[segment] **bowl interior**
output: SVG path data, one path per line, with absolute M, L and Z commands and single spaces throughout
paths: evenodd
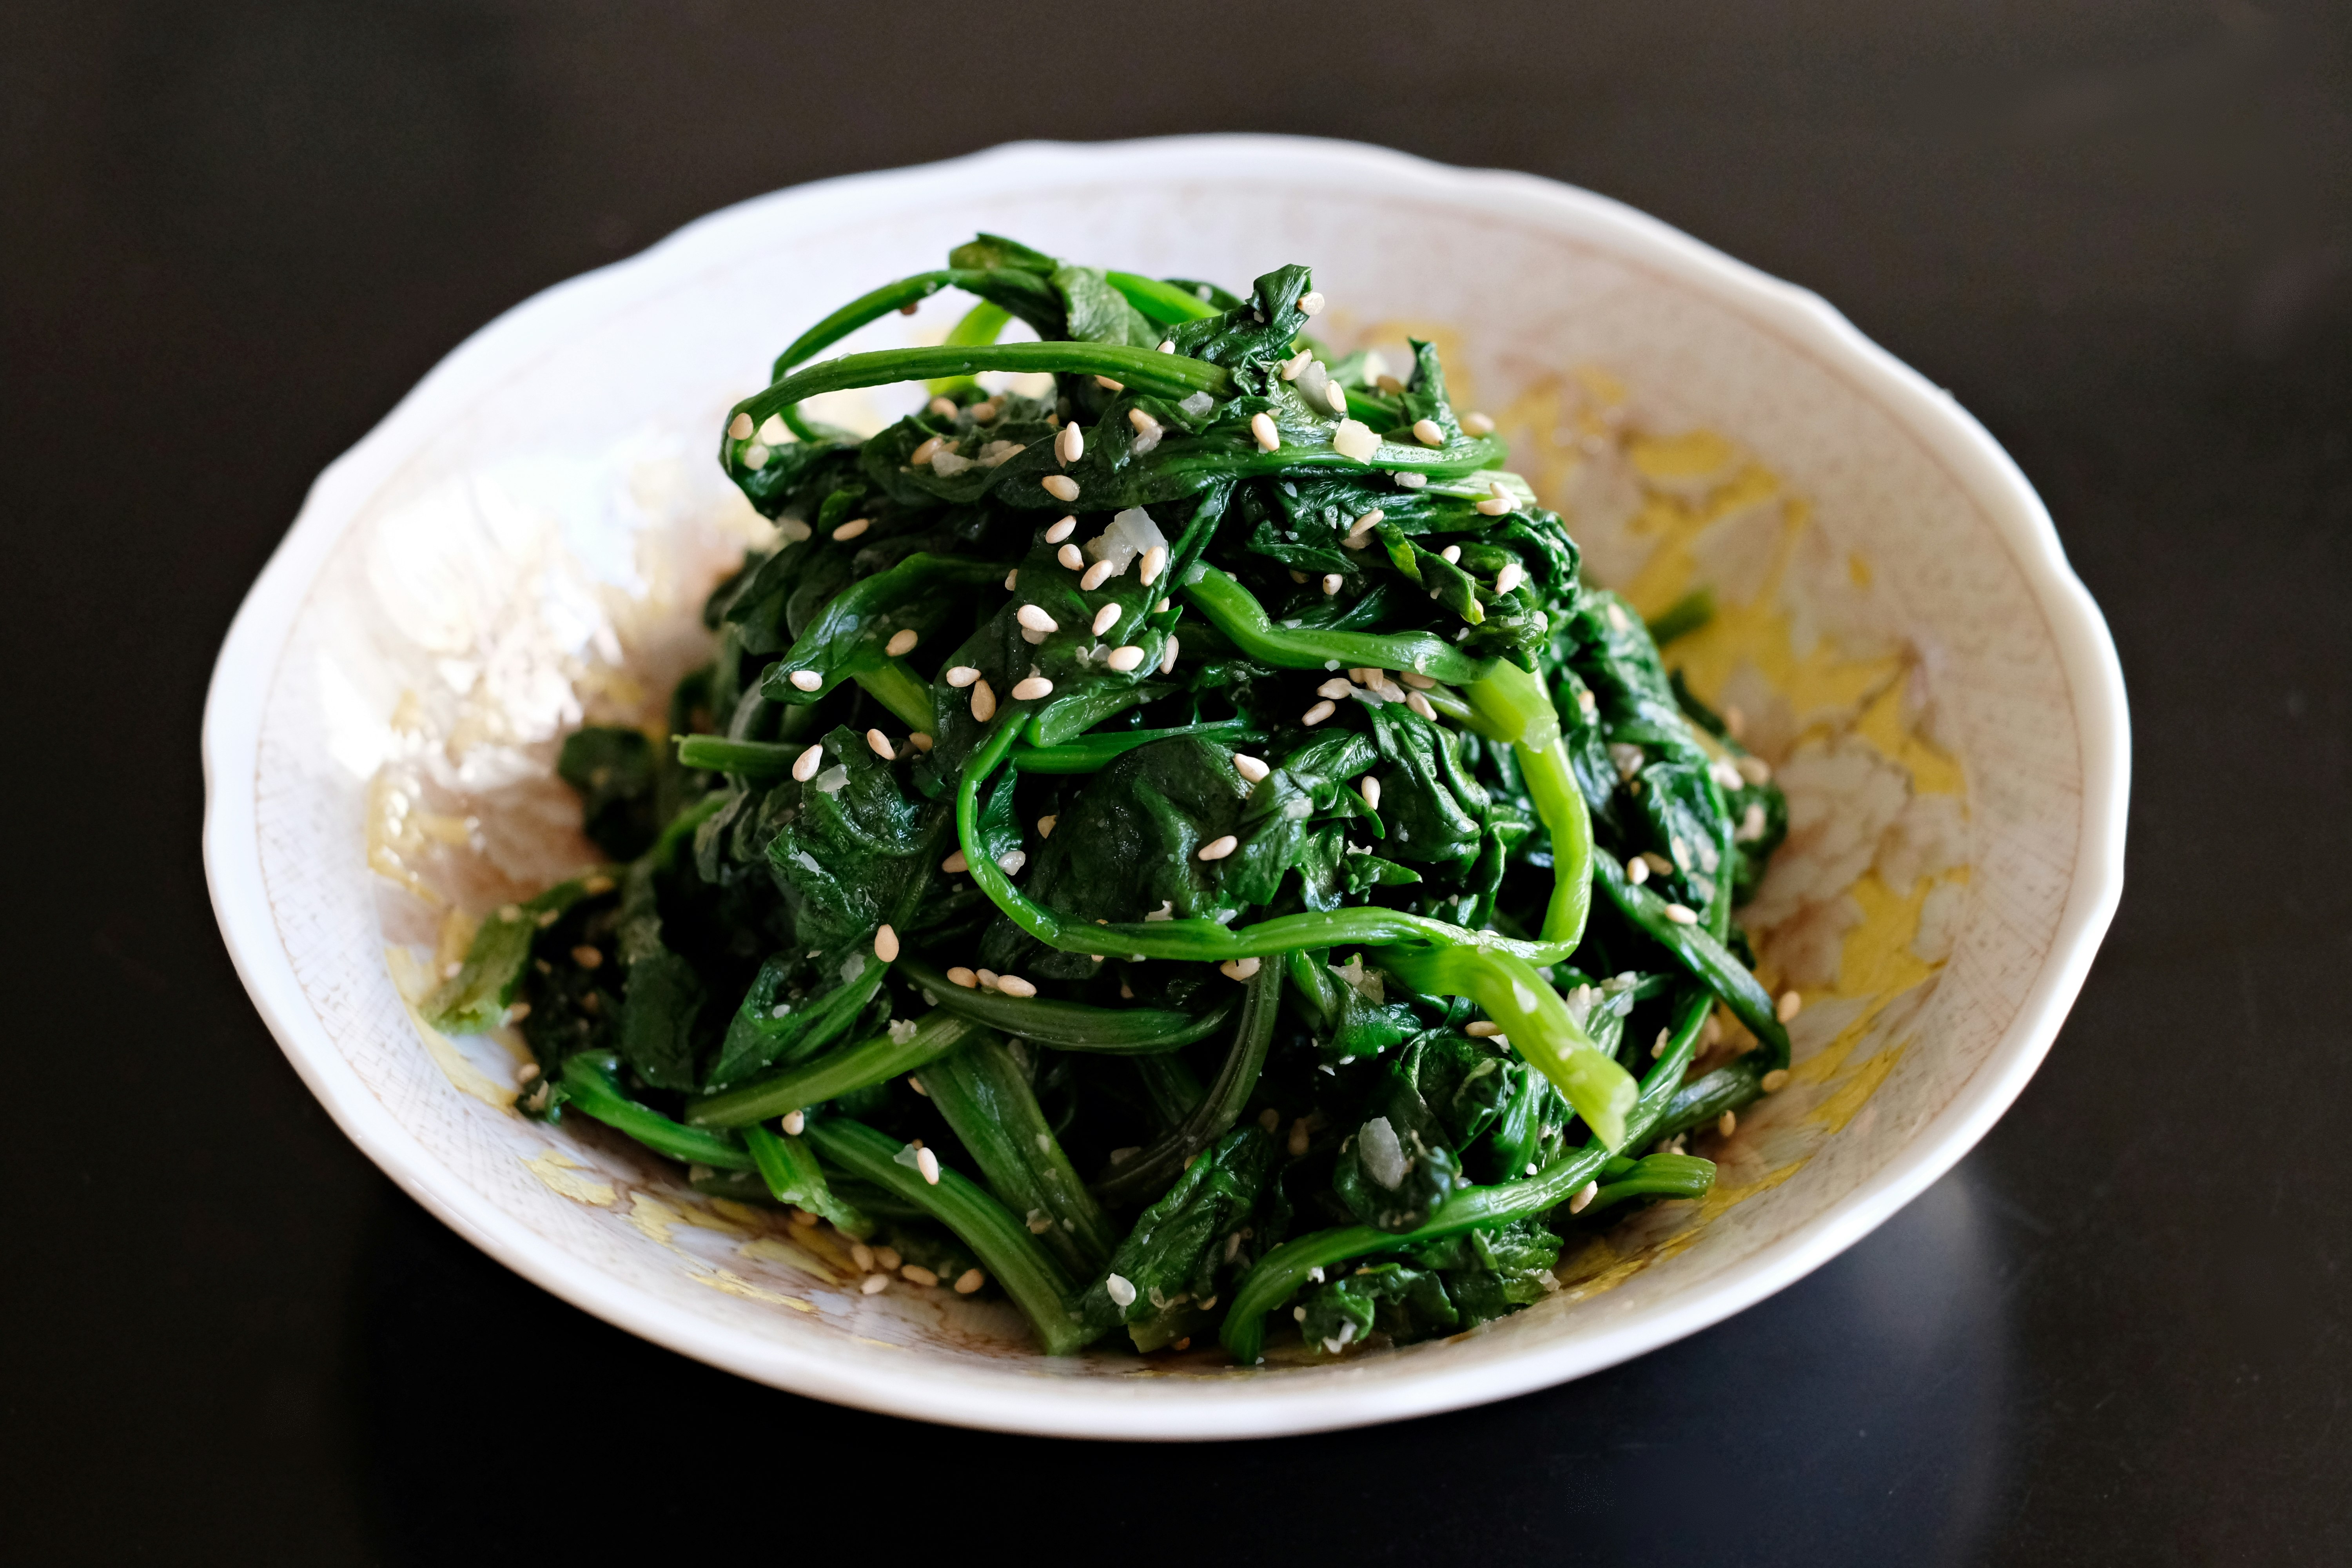
M 362 1145 L 440 1214 L 539 1281 L 642 1333 L 780 1386 L 936 1418 L 1055 1432 L 1176 1436 L 1293 1430 L 1464 1404 L 1576 1374 L 1711 1321 L 1827 1258 L 1950 1163 L 2016 1090 L 2053 1030 L 2105 918 L 2121 713 L 2097 675 L 2046 521 L 1982 435 L 1814 303 L 1600 199 L 1517 177 L 1475 176 L 1330 144 L 1216 141 L 1035 149 L 780 195 L 703 221 L 649 254 L 541 296 L 467 344 L 322 481 L 225 654 L 207 737 L 215 813 L 207 841 L 225 930 L 289 1052 Z M 474 912 L 539 888 L 589 858 L 568 793 L 550 779 L 555 738 L 582 719 L 655 723 L 669 680 L 700 658 L 700 597 L 761 528 L 712 458 L 723 409 L 763 380 L 773 351 L 832 306 L 985 228 L 1104 265 L 1241 283 L 1284 261 L 1312 262 L 1339 344 L 1438 341 L 1460 405 L 1494 414 L 1539 493 L 1565 513 L 1593 574 L 1653 615 L 1696 585 L 1715 593 L 1717 620 L 1669 650 L 1703 698 L 1735 708 L 1789 791 L 1793 831 L 1747 920 L 1773 986 L 1801 991 L 1793 1082 L 1704 1147 L 1724 1166 L 1713 1197 L 1652 1210 L 1565 1255 L 1558 1294 L 1517 1316 L 1454 1340 L 1239 1370 L 1212 1352 L 1041 1359 L 1010 1309 L 907 1288 L 866 1297 L 831 1241 L 688 1192 L 676 1173 L 579 1118 L 551 1130 L 512 1111 L 519 1041 L 438 1037 L 410 1009 Z M 961 307 L 946 297 L 846 346 L 935 340 Z M 887 395 L 835 410 L 846 422 L 894 415 Z

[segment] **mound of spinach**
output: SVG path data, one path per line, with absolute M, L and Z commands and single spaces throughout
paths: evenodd
M 1307 268 L 1272 270 L 1247 294 L 1076 265 L 984 235 L 926 272 L 845 305 L 784 352 L 769 387 L 731 410 L 719 461 L 779 533 L 709 599 L 715 655 L 672 701 L 673 746 L 593 727 L 569 738 L 559 764 L 609 866 L 485 918 L 467 959 L 426 1006 L 442 1027 L 480 1028 L 516 1015 L 541 1069 L 525 1110 L 589 1115 L 690 1166 L 709 1191 L 801 1207 L 946 1268 L 976 1261 L 1060 1353 L 1120 1329 L 1144 1351 L 1216 1332 L 1235 1358 L 1257 1360 L 1269 1315 L 1318 1352 L 1463 1331 L 1538 1299 L 1567 1233 L 1630 1199 L 1698 1195 L 1713 1179 L 1706 1160 L 1641 1150 L 1752 1100 L 1789 1047 L 1732 920 L 1784 828 L 1780 795 L 1663 667 L 1650 631 L 1617 597 L 1580 583 L 1578 547 L 1475 419 L 1465 425 L 1426 343 L 1402 382 L 1316 342 Z M 807 361 L 857 327 L 950 287 L 978 300 L 941 345 Z M 824 391 L 926 382 L 927 405 L 866 440 L 811 421 L 802 404 Z M 1706 1020 L 1718 1005 L 1747 1027 L 1753 1049 L 1692 1079 Z M 1044 395 L 984 395 L 985 371 L 1050 374 Z M 998 342 L 1015 319 L 1038 341 Z

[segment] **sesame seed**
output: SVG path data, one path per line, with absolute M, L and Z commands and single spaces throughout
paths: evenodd
M 824 748 L 821 742 L 808 746 L 796 759 L 792 769 L 793 777 L 797 781 L 805 783 L 814 777 L 821 766 Z
M 1400 677 L 1404 685 L 1418 690 L 1426 690 L 1433 689 L 1439 684 L 1434 679 L 1414 671 L 1402 671 Z
M 1423 719 L 1434 722 L 1437 717 L 1436 710 L 1424 693 L 1415 690 L 1409 694 L 1405 703 L 1410 710 Z
M 1651 872 L 1646 861 L 1637 856 L 1626 864 L 1627 881 L 1636 886 L 1643 885 L 1650 878 Z
M 865 737 L 870 750 L 886 761 L 894 759 L 896 754 L 896 745 L 884 731 L 877 728 L 869 730 Z
M 1653 874 L 1662 876 L 1673 874 L 1675 868 L 1668 859 L 1654 851 L 1643 851 L 1640 857 Z
M 919 642 L 919 634 L 913 628 L 903 628 L 892 635 L 886 647 L 886 653 L 891 657 L 900 657 L 911 651 Z
M 1605 618 L 1613 631 L 1622 633 L 1628 629 L 1629 621 L 1622 605 L 1612 601 L 1604 605 Z
M 1411 490 L 1424 488 L 1428 481 L 1427 475 L 1407 471 L 1395 473 L 1392 477 L 1395 484 L 1401 489 Z
M 1669 903 L 1664 906 L 1663 912 L 1669 922 L 1680 925 L 1695 925 L 1698 921 L 1698 915 L 1686 906 L 1677 903 Z
M 1155 609 L 1155 613 L 1165 614 L 1171 609 L 1172 601 L 1164 597 L 1158 601 Z
M 1790 1070 L 1783 1068 L 1776 1068 L 1765 1073 L 1759 1081 L 1759 1086 L 1765 1094 L 1774 1094 L 1785 1088 L 1790 1078 Z
M 967 1269 L 958 1276 L 951 1287 L 957 1294 L 966 1295 L 974 1293 L 984 1286 L 986 1276 L 981 1268 L 974 1267 Z
M 1056 553 L 1056 560 L 1064 568 L 1074 572 L 1082 570 L 1085 564 L 1084 558 L 1076 545 L 1073 543 L 1063 543 Z
M 937 1155 L 929 1148 L 919 1148 L 916 1152 L 916 1162 L 919 1171 L 928 1184 L 937 1185 L 940 1178 L 940 1170 Z M 938 1279 L 928 1270 L 921 1270 L 929 1278 L 917 1283 L 936 1284 Z M 905 1276 L 914 1280 L 914 1273 L 909 1269 Z
M 863 1242 L 853 1242 L 851 1248 L 851 1258 L 854 1265 L 860 1272 L 870 1272 L 874 1269 L 876 1259 L 874 1249 Z
M 1219 860 L 1231 855 L 1237 848 L 1238 839 L 1233 835 L 1224 835 L 1213 839 L 1198 850 L 1198 858 L 1204 861 Z
M 1084 441 L 1082 430 L 1075 422 L 1062 426 L 1055 440 L 1056 459 L 1066 466 L 1079 459 L 1083 456 Z
M 1736 764 L 1742 776 L 1750 784 L 1759 785 L 1770 780 L 1772 769 L 1762 758 L 1750 755 L 1744 755 L 1738 759 Z
M 1252 416 L 1250 426 L 1254 439 L 1262 450 L 1270 452 L 1279 449 L 1281 439 L 1275 423 L 1269 415 L 1261 412 Z
M 1113 563 L 1108 559 L 1097 562 L 1086 569 L 1080 579 L 1080 586 L 1083 591 L 1091 592 L 1097 590 L 1113 574 L 1115 569 Z M 1066 545 L 1065 549 L 1076 553 L 1075 547 Z
M 992 423 L 998 416 L 1002 406 L 997 399 L 991 397 L 971 406 L 970 413 L 976 423 Z
M 1717 761 L 1711 763 L 1708 770 L 1710 776 L 1726 791 L 1737 791 L 1744 787 L 1745 781 L 1734 764 L 1724 761 Z
M 1058 822 L 1058 815 L 1049 815 L 1039 817 L 1036 826 L 1040 837 L 1050 838 Z
M 1139 581 L 1147 586 L 1156 581 L 1165 568 L 1169 552 L 1164 545 L 1153 545 L 1145 552 L 1139 565 Z
M 1124 612 L 1118 604 L 1107 604 L 1098 610 L 1090 626 L 1091 634 L 1100 637 L 1117 626 Z
M 789 677 L 790 682 L 795 689 L 805 692 L 817 690 L 824 683 L 822 675 L 817 671 L 803 668 L 793 670 Z
M 1235 960 L 1229 960 L 1220 964 L 1220 971 L 1236 982 L 1245 982 L 1256 975 L 1262 967 L 1262 960 L 1255 956 Z
M 1376 508 L 1358 517 L 1351 523 L 1349 531 L 1349 537 L 1353 538 L 1366 533 L 1384 520 L 1384 510 Z
M 970 702 L 970 712 L 976 721 L 986 722 L 993 718 L 997 706 L 994 693 L 985 679 L 973 682 Z
M 582 883 L 583 892 L 590 896 L 599 896 L 613 889 L 615 885 L 614 879 L 600 874 L 587 879 Z
M 982 672 L 975 668 L 967 666 L 951 667 L 946 673 L 947 683 L 952 688 L 959 689 L 969 687 L 980 679 Z
M 1331 700 L 1326 700 L 1318 702 L 1302 715 L 1302 723 L 1310 728 L 1331 717 L 1336 711 L 1336 706 Z
M 1159 422 L 1140 407 L 1131 407 L 1129 412 L 1129 423 L 1139 437 L 1148 437 L 1160 428 Z
M 1474 1037 L 1486 1038 L 1502 1035 L 1501 1026 L 1490 1020 L 1474 1020 L 1465 1026 L 1465 1033 Z
M 1782 993 L 1778 999 L 1775 1009 L 1776 1019 L 1786 1025 L 1797 1016 L 1803 1004 L 1802 996 L 1794 989 Z
M 1108 376 L 1097 374 L 1093 378 L 1099 388 L 1115 393 L 1123 392 L 1124 383 Z
M 1261 1112 L 1257 1120 L 1259 1125 L 1269 1133 L 1275 1132 L 1280 1124 L 1279 1111 L 1269 1106 Z M 1234 1245 L 1240 1239 L 1236 1232 L 1229 1240 L 1228 1261 L 1233 1251 L 1238 1249 Z
M 929 464 L 944 444 L 944 437 L 934 436 L 925 439 L 910 453 L 908 460 L 910 466 L 920 467 Z
M 1159 668 L 1161 674 L 1171 673 L 1178 660 L 1180 643 L 1175 636 L 1171 635 L 1167 637 Z
M 1669 1045 L 1671 1037 L 1671 1029 L 1661 1027 L 1653 1044 L 1650 1054 L 1654 1059 L 1662 1057 Z
M 1475 510 L 1483 515 L 1491 516 L 1500 516 L 1515 510 L 1516 499 L 1498 489 L 1475 503 Z
M 781 1121 L 782 1131 L 787 1135 L 798 1136 L 802 1133 L 805 1127 L 805 1115 L 802 1110 L 795 1110 L 785 1114 Z
M 1415 438 L 1425 446 L 1435 447 L 1444 445 L 1446 437 L 1444 429 L 1433 419 L 1423 418 L 1415 422 L 1412 428 L 1412 432 Z
M 967 966 L 956 965 L 948 969 L 946 973 L 950 983 L 966 989 L 975 988 L 978 983 L 975 972 Z
M 1054 684 L 1049 679 L 1040 676 L 1031 676 L 1015 684 L 1012 689 L 1012 697 L 1017 700 L 1036 700 L 1050 695 L 1054 689 Z
M 860 1288 L 861 1293 L 870 1296 L 877 1294 L 887 1289 L 890 1282 L 888 1275 L 877 1273 L 869 1275 L 862 1281 Z
M 939 1276 L 933 1271 L 919 1265 L 906 1264 L 899 1270 L 901 1277 L 909 1282 L 922 1288 L 932 1288 L 939 1284 Z
M 1345 388 L 1336 382 L 1330 382 L 1326 384 L 1325 392 L 1326 399 L 1334 413 L 1345 416 L 1348 411 L 1348 401 Z
M 931 398 L 925 410 L 935 416 L 946 418 L 955 417 L 960 411 L 958 405 L 950 399 L 942 395 Z
M 753 424 L 748 413 L 738 412 L 730 422 L 726 432 L 730 439 L 747 440 L 753 433 Z
M 594 945 L 583 944 L 573 948 L 570 953 L 573 961 L 580 968 L 592 971 L 599 968 L 604 961 L 603 952 Z
M 1497 574 L 1495 583 L 1495 592 L 1498 595 L 1511 593 L 1517 589 L 1525 577 L 1524 568 L 1515 561 L 1506 564 Z
M 895 962 L 900 952 L 899 940 L 893 927 L 887 922 L 877 928 L 873 943 L 874 952 L 878 960 L 886 963 Z
M 1590 1181 L 1570 1199 L 1569 1207 L 1571 1215 L 1580 1213 L 1592 1202 L 1599 1190 L 1599 1184 L 1595 1181 Z
M 1034 984 L 1015 974 L 1005 974 L 997 978 L 996 988 L 1003 994 L 1018 998 L 1028 998 L 1035 996 L 1036 989 Z
M 1326 299 L 1319 290 L 1310 290 L 1297 300 L 1297 309 L 1304 314 L 1311 317 L 1320 312 L 1325 308 Z
M 1008 592 L 1013 591 L 1017 585 L 1018 571 L 1017 567 L 1009 571 L 1003 584 L 1003 588 Z
M 1046 542 L 1058 544 L 1070 538 L 1076 525 L 1075 515 L 1066 515 L 1049 527 L 1044 534 Z
M 1732 1110 L 1727 1110 L 1717 1119 L 1717 1131 L 1721 1137 L 1729 1138 L 1735 1133 L 1738 1124 L 1737 1113 Z
M 1106 1292 L 1114 1304 L 1123 1309 L 1132 1304 L 1137 1298 L 1138 1292 L 1136 1287 L 1125 1278 L 1116 1273 L 1106 1275 L 1105 1285 Z
M 831 538 L 837 542 L 849 541 L 863 535 L 870 527 L 871 519 L 856 518 L 841 523 L 835 531 Z
M 1316 689 L 1318 696 L 1337 700 L 1349 697 L 1356 688 L 1347 679 L 1337 677 L 1322 683 Z
M 1058 624 L 1050 615 L 1034 604 L 1024 604 L 1016 613 L 1016 618 L 1021 625 L 1034 630 L 1050 634 L 1058 630 Z
M 1345 584 L 1344 574 L 1336 573 L 1325 574 L 1322 580 L 1322 591 L 1326 596 L 1335 596 Z
M 1462 418 L 1461 423 L 1465 432 L 1474 437 L 1483 437 L 1491 433 L 1495 427 L 1495 422 L 1483 413 L 1472 412 Z
M 1258 758 L 1245 753 L 1234 752 L 1232 759 L 1236 771 L 1245 780 L 1254 784 L 1265 778 L 1271 771 L 1268 763 Z
M 1312 1138 L 1307 1117 L 1299 1117 L 1293 1121 L 1286 1142 L 1287 1152 L 1293 1158 L 1301 1157 L 1307 1152 Z
M 1736 705 L 1726 705 L 1722 714 L 1727 729 L 1734 740 L 1744 739 L 1747 725 L 1747 720 L 1743 710 Z
M 1157 352 L 1164 353 L 1175 353 L 1175 345 L 1171 340 L 1163 340 L 1157 346 Z
M 894 1272 L 901 1266 L 904 1260 L 901 1255 L 893 1247 L 884 1246 L 874 1248 L 873 1256 L 884 1272 Z M 921 1147 L 920 1141 L 917 1139 L 912 1146 L 918 1148 Z
M 1144 651 L 1139 646 L 1127 645 L 1113 648 L 1106 658 L 1106 664 L 1112 670 L 1122 673 L 1131 672 L 1140 665 L 1145 656 Z
M 1056 500 L 1066 503 L 1076 502 L 1080 493 L 1078 484 L 1065 475 L 1056 474 L 1045 477 L 1041 482 L 1043 488 Z
M 1441 558 L 1450 564 L 1458 563 L 1462 552 L 1460 544 L 1452 544 L 1445 547 L 1441 552 Z

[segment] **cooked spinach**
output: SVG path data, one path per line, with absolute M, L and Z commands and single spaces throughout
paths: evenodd
M 1569 1232 L 1623 1203 L 1703 1194 L 1709 1162 L 1642 1148 L 1746 1105 L 1787 1061 L 1788 1039 L 1733 920 L 1786 827 L 1769 773 L 1661 662 L 1657 644 L 1705 623 L 1704 595 L 1646 626 L 1620 598 L 1581 582 L 1578 547 L 1478 416 L 1458 413 L 1428 343 L 1401 382 L 1307 335 L 1320 300 L 1305 267 L 1276 268 L 1244 293 L 1073 263 L 986 235 L 824 318 L 778 357 L 772 384 L 730 410 L 719 460 L 777 534 L 709 596 L 714 659 L 677 689 L 667 752 L 629 729 L 582 729 L 561 752 L 590 837 L 617 864 L 494 912 L 423 1012 L 446 1029 L 518 1020 L 541 1069 L 526 1112 L 587 1115 L 696 1168 L 699 1184 L 833 1224 L 919 1288 L 1001 1289 L 1057 1354 L 1120 1330 L 1139 1351 L 1185 1346 L 1213 1330 L 1234 1357 L 1256 1360 L 1271 1313 L 1319 1354 L 1469 1329 L 1538 1299 Z M 857 327 L 950 288 L 977 300 L 939 346 L 817 357 Z M 921 406 L 863 440 L 806 417 L 813 395 L 920 383 Z M 1701 1037 L 1719 1006 L 1758 1044 L 1694 1079 Z M 991 373 L 1045 373 L 1036 395 L 985 390 Z

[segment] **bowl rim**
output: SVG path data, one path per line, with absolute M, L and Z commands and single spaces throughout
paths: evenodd
M 373 429 L 322 471 L 236 614 L 212 672 L 203 721 L 204 857 L 215 913 L 238 975 L 289 1060 L 346 1135 L 403 1189 L 472 1244 L 562 1299 L 657 1344 L 782 1389 L 864 1409 L 972 1427 L 1036 1435 L 1137 1439 L 1199 1439 L 1285 1435 L 1370 1424 L 1468 1406 L 1550 1385 L 1605 1368 L 1714 1324 L 1793 1282 L 1861 1238 L 1955 1165 L 2015 1099 L 2048 1051 L 2119 903 L 2129 781 L 2129 723 L 2121 670 L 2105 620 L 2066 560 L 2049 513 L 2014 461 L 1950 395 L 1874 343 L 1816 293 L 1775 279 L 1614 199 L 1526 173 L 1457 168 L 1364 143 L 1276 135 L 1215 134 L 1091 143 L 1018 142 L 931 164 L 839 177 L 757 196 L 695 220 L 640 254 L 543 289 L 476 331 L 429 372 Z M 1016 189 L 1112 169 L 1138 177 L 1313 180 L 1408 189 L 1494 214 L 1604 237 L 1615 249 L 1785 336 L 1855 384 L 1943 463 L 2006 541 L 2055 641 L 2074 702 L 2084 767 L 2082 830 L 2067 900 L 2049 949 L 2012 1021 L 1980 1068 L 1877 1169 L 1825 1210 L 1641 1317 L 1485 1362 L 1387 1368 L 1380 1378 L 1130 1380 L 972 1372 L 909 1358 L 882 1366 L 700 1319 L 564 1251 L 478 1194 L 404 1127 L 345 1061 L 306 997 L 271 917 L 261 872 L 255 792 L 224 784 L 255 776 L 264 691 L 309 587 L 358 510 L 436 425 L 435 413 L 618 306 L 759 246 L 776 231 L 905 207 L 932 190 Z

